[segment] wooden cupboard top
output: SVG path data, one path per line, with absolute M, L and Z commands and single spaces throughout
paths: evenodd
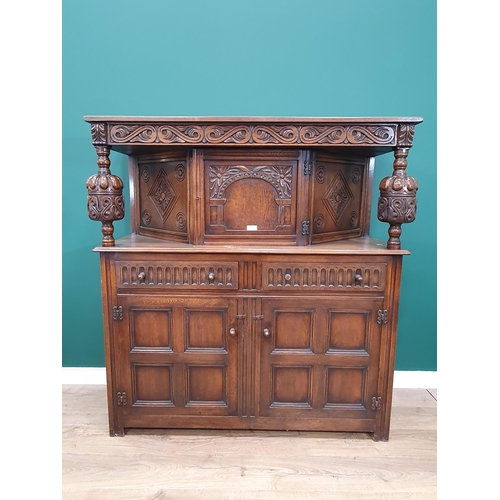
M 170 121 L 180 123 L 192 123 L 215 122 L 219 123 L 228 122 L 237 122 L 260 123 L 270 122 L 277 123 L 298 123 L 309 122 L 329 124 L 340 123 L 408 123 L 416 124 L 423 121 L 423 117 L 307 117 L 267 116 L 130 116 L 96 115 L 86 115 L 83 120 L 90 123 L 93 122 L 161 122 Z
M 215 146 L 234 147 L 287 147 L 307 149 L 327 149 L 336 151 L 340 149 L 367 156 L 375 156 L 389 152 L 395 147 L 412 147 L 415 126 L 424 120 L 420 117 L 273 117 L 257 116 L 253 117 L 221 116 L 212 117 L 194 116 L 88 116 L 83 117 L 91 126 L 92 143 L 96 146 L 108 146 L 115 151 L 129 155 L 147 154 L 182 147 L 211 147 Z
M 267 245 L 258 246 L 254 245 L 195 245 L 172 241 L 167 241 L 133 234 L 117 239 L 113 247 L 95 247 L 94 252 L 135 252 L 170 253 L 175 252 L 205 254 L 219 253 L 276 254 L 289 255 L 293 254 L 310 255 L 333 255 L 337 254 L 364 255 L 410 255 L 409 251 L 401 249 L 395 250 L 388 250 L 384 242 L 371 238 L 356 238 L 352 239 L 306 246 L 295 246 L 281 245 L 277 246 Z

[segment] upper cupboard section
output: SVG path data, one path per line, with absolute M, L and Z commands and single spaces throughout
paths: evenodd
M 168 240 L 197 244 L 238 244 L 253 245 L 266 244 L 307 245 L 367 235 L 371 202 L 373 163 L 370 158 L 294 149 L 253 150 L 212 148 L 195 148 L 164 154 L 132 156 L 130 164 L 130 182 L 132 189 L 132 231 L 138 234 Z

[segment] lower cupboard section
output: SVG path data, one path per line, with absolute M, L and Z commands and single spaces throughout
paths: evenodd
M 117 296 L 116 319 L 113 323 L 114 385 L 110 393 L 110 434 L 122 436 L 127 428 L 192 428 L 372 432 L 375 439 L 386 439 L 387 431 L 382 430 L 380 420 L 379 372 L 384 325 L 383 298 L 351 296 L 329 297 L 264 297 L 260 298 L 200 296 L 196 297 L 122 294 Z

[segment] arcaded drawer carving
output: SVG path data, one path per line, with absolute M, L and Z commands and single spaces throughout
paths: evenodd
M 263 263 L 262 272 L 263 290 L 305 290 L 312 291 L 317 290 L 321 291 L 342 290 L 383 290 L 385 287 L 386 263 L 361 264 L 355 263 L 331 265 L 325 264 L 291 263 L 287 264 L 273 263 Z
M 153 262 L 143 263 L 131 261 L 121 261 L 116 263 L 116 280 L 118 288 L 124 288 L 137 287 L 179 289 L 185 290 L 194 289 L 217 289 L 238 290 L 238 262 L 232 262 L 173 262 L 169 263 L 161 262 Z

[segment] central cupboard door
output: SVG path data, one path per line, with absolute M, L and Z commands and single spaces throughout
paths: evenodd
M 121 406 L 123 426 L 134 425 L 134 416 L 191 415 L 222 416 L 237 415 L 238 347 L 238 338 L 241 334 L 237 313 L 238 299 L 173 297 L 122 295 L 117 298 L 123 317 L 117 323 L 115 340 L 118 344 L 119 360 L 115 363 L 116 370 L 122 370 L 117 377 L 121 382 L 116 390 L 126 392 L 125 401 Z M 152 418 L 148 422 L 150 427 L 156 423 Z
M 260 334 L 260 417 L 272 417 L 306 419 L 336 418 L 357 419 L 360 423 L 364 420 L 370 420 L 365 430 L 372 430 L 376 412 L 372 408 L 372 397 L 376 396 L 380 349 L 381 327 L 377 320 L 377 312 L 382 306 L 382 299 L 350 297 L 318 298 L 288 298 L 267 298 L 262 300 L 262 330 Z M 332 422 L 318 423 L 317 428 L 331 428 Z

